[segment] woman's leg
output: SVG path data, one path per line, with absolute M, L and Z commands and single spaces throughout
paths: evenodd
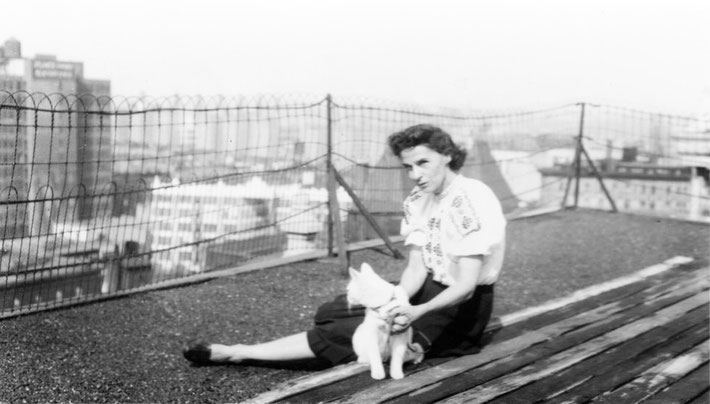
M 429 357 L 446 356 L 457 356 L 474 353 L 480 350 L 481 340 L 491 316 L 493 305 L 494 285 L 478 285 L 472 298 L 462 303 L 458 307 L 442 310 L 424 317 L 413 323 L 413 328 L 424 335 L 426 341 L 432 343 L 429 352 Z
M 241 344 L 233 345 L 209 344 L 210 360 L 217 362 L 227 362 L 238 363 L 245 360 L 268 361 L 286 361 L 316 358 L 309 345 L 306 332 L 302 332 L 271 341 L 252 345 L 245 345 Z
M 249 360 L 258 361 L 289 361 L 319 358 L 333 365 L 351 361 L 356 358 L 352 348 L 351 340 L 355 329 L 363 320 L 365 309 L 361 307 L 349 307 L 345 295 L 340 295 L 332 301 L 320 306 L 314 318 L 314 327 L 310 330 L 274 340 L 269 342 L 250 345 L 239 344 L 235 345 L 210 344 L 203 341 L 197 341 L 189 344 L 183 352 L 184 357 L 193 362 L 202 364 L 221 363 L 238 363 Z
M 492 312 L 494 285 L 478 285 L 472 298 L 457 306 L 431 313 L 413 322 L 412 326 L 415 331 L 412 339 L 421 345 L 430 357 L 468 354 L 478 350 L 481 339 Z M 443 291 L 446 287 L 432 280 L 429 274 L 421 290 L 411 298 L 412 304 L 420 304 L 430 300 Z

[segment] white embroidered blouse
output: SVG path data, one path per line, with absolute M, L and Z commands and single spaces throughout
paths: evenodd
M 413 245 L 421 247 L 425 265 L 432 274 L 434 280 L 449 286 L 456 282 L 455 276 L 459 258 L 463 256 L 482 255 L 483 261 L 478 284 L 493 284 L 497 280 L 502 266 L 505 244 L 505 233 L 506 221 L 499 201 L 490 188 L 480 181 L 457 175 L 445 190 L 439 195 L 425 193 L 416 186 L 403 203 L 404 217 L 401 228 L 401 233 L 405 238 L 405 245 Z

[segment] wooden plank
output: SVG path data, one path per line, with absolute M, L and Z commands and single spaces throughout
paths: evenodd
M 686 265 L 692 262 L 692 258 L 677 256 L 655 265 L 640 270 L 633 274 L 586 288 L 565 298 L 552 300 L 537 307 L 508 314 L 490 323 L 485 332 L 491 332 L 498 329 L 503 325 L 510 326 L 536 316 L 544 314 L 546 310 L 555 310 L 593 296 L 598 296 L 606 292 L 621 288 L 657 275 L 681 265 Z M 340 367 L 290 381 L 276 387 L 270 391 L 255 397 L 250 402 L 260 403 L 273 402 L 310 390 L 318 386 L 343 380 L 367 369 L 358 364 L 347 364 Z M 515 349 L 522 338 L 519 336 L 506 346 L 497 348 L 496 352 L 488 350 L 489 361 L 494 360 L 506 354 L 506 349 Z M 542 342 L 561 331 L 553 327 L 538 332 L 528 341 L 532 343 Z M 568 325 L 572 329 L 580 325 L 574 321 Z M 486 359 L 479 354 L 475 357 L 485 363 Z
M 598 295 L 606 291 L 636 282 L 668 270 L 674 267 L 692 262 L 692 258 L 678 256 L 665 261 L 662 263 L 651 266 L 632 274 L 614 279 L 610 281 L 579 290 L 566 297 L 549 301 L 545 304 L 517 312 L 513 315 L 507 317 L 506 322 L 502 322 L 501 326 L 505 326 L 510 323 L 514 323 L 541 313 L 559 308 L 568 305 L 573 302 L 581 301 L 590 297 Z
M 549 404 L 567 402 L 584 402 L 633 378 L 644 370 L 681 353 L 707 338 L 708 324 L 708 307 L 702 307 L 674 321 L 665 326 L 654 329 L 598 355 L 592 357 L 568 369 L 530 384 L 493 400 L 492 403 L 527 404 L 532 396 L 543 400 Z
M 691 401 L 686 404 L 706 404 L 710 403 L 710 391 L 706 390 L 705 392 Z
M 581 312 L 607 304 L 612 301 L 619 301 L 626 300 L 634 296 L 648 296 L 659 291 L 663 292 L 674 283 L 679 287 L 696 282 L 707 282 L 708 277 L 708 267 L 700 270 L 695 269 L 686 273 L 679 273 L 675 271 L 665 271 L 661 273 L 602 293 L 534 316 L 528 319 L 511 324 L 496 332 L 495 337 L 497 341 L 516 337 L 532 329 L 541 328 L 545 326 L 575 315 Z M 490 323 L 497 323 L 495 319 Z
M 688 403 L 708 391 L 710 380 L 710 363 L 706 362 L 688 375 L 652 397 L 644 402 L 644 404 L 675 404 Z M 710 401 L 705 401 L 706 404 Z
M 362 372 L 356 376 L 330 384 L 322 386 L 283 400 L 278 402 L 291 403 L 306 403 L 329 402 L 355 394 L 359 391 L 369 388 L 379 383 L 379 380 L 372 379 L 369 372 Z M 415 373 L 430 368 L 434 367 L 449 360 L 449 358 L 432 358 L 425 361 L 418 365 L 410 366 L 404 367 L 405 375 Z
M 534 381 L 548 376 L 565 369 L 583 360 L 632 338 L 655 327 L 662 326 L 672 319 L 709 302 L 705 293 L 701 293 L 657 312 L 652 316 L 641 319 L 596 338 L 578 346 L 540 361 L 533 366 L 526 367 L 500 380 L 496 380 L 479 386 L 443 401 L 441 403 L 482 403 Z
M 602 395 L 595 398 L 591 403 L 637 403 L 645 400 L 675 381 L 680 379 L 710 360 L 710 340 L 706 340 L 701 343 L 683 355 L 677 357 L 660 364 L 646 372 L 630 383 L 611 392 Z
M 397 397 L 403 395 L 485 364 L 502 358 L 533 345 L 544 342 L 562 334 L 591 323 L 602 321 L 610 315 L 611 308 L 617 304 L 613 303 L 546 327 L 542 329 L 531 331 L 522 336 L 487 347 L 477 355 L 466 356 L 457 358 L 443 364 L 434 369 L 430 369 L 408 376 L 404 379 L 395 381 L 389 380 L 380 384 L 375 388 L 361 392 L 341 402 L 377 402 L 381 399 Z M 557 365 L 550 364 L 548 370 L 561 370 L 590 354 L 600 347 L 630 338 L 630 332 L 641 332 L 645 328 L 654 326 L 658 323 L 670 321 L 668 316 L 682 314 L 702 304 L 707 300 L 704 295 L 695 295 L 678 303 L 659 311 L 651 317 L 642 319 L 593 340 L 597 343 L 586 350 L 574 349 L 565 353 L 565 357 L 555 358 L 561 362 Z M 518 387 L 530 381 L 526 378 L 522 378 L 516 383 Z M 473 398 L 466 396 L 464 400 Z
M 576 346 L 584 342 L 643 317 L 686 298 L 703 289 L 702 285 L 689 283 L 683 291 L 677 291 L 672 294 L 666 294 L 660 290 L 655 292 L 654 296 L 664 296 L 652 303 L 647 299 L 639 299 L 633 297 L 634 302 L 619 302 L 606 305 L 610 307 L 616 305 L 620 308 L 628 306 L 631 310 L 624 310 L 616 314 L 611 314 L 607 318 L 576 329 L 554 339 L 554 344 L 545 343 L 534 345 L 519 352 L 515 352 L 500 359 L 449 378 L 437 388 L 423 393 L 415 391 L 392 402 L 431 402 L 437 399 L 453 395 L 514 371 L 522 367 L 551 355 Z M 701 322 L 705 317 L 705 312 L 694 315 L 692 321 Z M 689 322 L 684 328 L 692 326 L 695 322 Z M 599 308 L 604 313 L 605 307 Z M 706 279 L 705 288 L 708 283 Z
M 366 240 L 362 241 L 349 243 L 346 248 L 348 252 L 350 252 L 370 248 L 379 247 L 385 245 L 384 240 L 378 238 L 376 239 Z M 394 243 L 402 242 L 405 238 L 402 236 L 393 236 L 389 239 Z
M 633 360 L 618 367 L 612 371 L 600 372 L 582 386 L 575 387 L 559 395 L 546 400 L 546 403 L 553 404 L 587 402 L 593 398 L 628 382 L 644 371 L 684 352 L 701 341 L 707 338 L 708 326 L 706 317 L 706 321 L 680 335 L 678 339 L 662 342 Z
M 347 395 L 354 394 L 358 391 L 371 387 L 379 381 L 371 378 L 369 371 L 365 371 L 346 379 L 337 381 L 333 383 L 320 386 L 297 395 L 291 396 L 278 401 L 276 403 L 318 403 L 329 402 Z
M 550 207 L 544 207 L 532 210 L 516 211 L 511 212 L 505 215 L 506 220 L 510 221 L 546 215 L 564 210 L 558 206 L 552 206 Z
M 594 331 L 576 330 L 552 341 L 534 346 L 520 352 L 445 380 L 437 388 L 426 391 L 415 391 L 408 395 L 394 399 L 389 403 L 422 403 L 433 402 L 459 393 L 499 377 L 504 377 L 508 374 L 551 355 L 564 351 L 626 323 L 624 317 L 619 317 L 613 324 L 594 326 Z M 570 389 L 594 376 L 596 371 L 604 371 L 604 367 L 611 367 L 614 362 L 610 360 L 590 363 L 577 371 L 576 374 L 560 376 L 561 372 L 535 382 L 497 398 L 499 402 L 507 404 L 518 403 L 527 404 L 532 396 L 540 398 L 552 395 L 553 391 Z M 653 346 L 694 327 L 698 328 L 696 339 L 689 339 L 686 349 L 705 337 L 707 322 L 703 323 L 707 316 L 708 308 L 702 307 L 693 311 L 693 315 L 685 316 L 672 320 L 668 327 L 663 327 L 642 335 L 643 339 L 637 338 L 625 343 L 626 347 L 622 351 L 625 358 L 614 358 L 619 361 Z M 593 362 L 600 357 L 597 355 L 588 360 Z M 704 325 L 699 328 L 698 323 Z
M 610 204 L 612 212 L 616 213 L 618 210 L 614 200 L 606 187 L 602 176 L 599 170 L 598 170 L 594 161 L 589 155 L 583 144 L 581 148 L 584 156 L 587 161 L 588 167 L 590 167 L 594 176 L 596 177 L 602 190 Z
M 402 380 L 388 380 L 381 382 L 374 388 L 362 391 L 342 401 L 350 403 L 373 402 L 378 402 L 379 398 L 393 398 L 417 390 L 423 386 L 427 386 L 477 367 L 499 359 L 530 346 L 541 343 L 567 332 L 596 321 L 600 321 L 607 317 L 607 313 L 586 313 L 567 319 L 562 322 L 553 324 L 517 337 L 495 344 L 484 347 L 480 353 L 474 355 L 459 357 L 444 363 L 434 368 L 427 369 L 413 374 L 409 374 Z
M 248 404 L 256 404 L 271 403 L 324 384 L 328 384 L 334 381 L 346 378 L 368 370 L 368 365 L 355 363 L 342 365 L 314 374 L 296 378 L 282 384 L 275 389 L 271 391 L 264 393 L 241 403 Z

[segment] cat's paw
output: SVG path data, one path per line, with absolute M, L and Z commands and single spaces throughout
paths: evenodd
M 402 369 L 401 368 L 399 369 L 390 369 L 390 375 L 392 379 L 401 379 L 404 377 L 404 373 Z
M 385 378 L 385 373 L 384 369 L 372 369 L 371 372 L 371 377 L 376 380 L 381 380 Z

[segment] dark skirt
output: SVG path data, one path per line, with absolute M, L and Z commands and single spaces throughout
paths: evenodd
M 481 338 L 490 319 L 493 306 L 494 285 L 478 285 L 472 297 L 456 306 L 430 313 L 413 322 L 414 342 L 420 343 L 427 353 L 427 357 L 457 356 L 479 352 L 481 347 Z M 307 332 L 309 346 L 316 356 L 332 365 L 347 363 L 357 359 L 352 347 L 351 340 L 355 330 L 363 321 L 365 310 L 361 305 L 348 308 L 346 295 L 339 295 L 333 300 L 319 307 L 314 318 L 314 327 Z M 447 287 L 434 281 L 429 274 L 421 290 L 410 299 L 412 305 L 424 303 L 432 299 Z

